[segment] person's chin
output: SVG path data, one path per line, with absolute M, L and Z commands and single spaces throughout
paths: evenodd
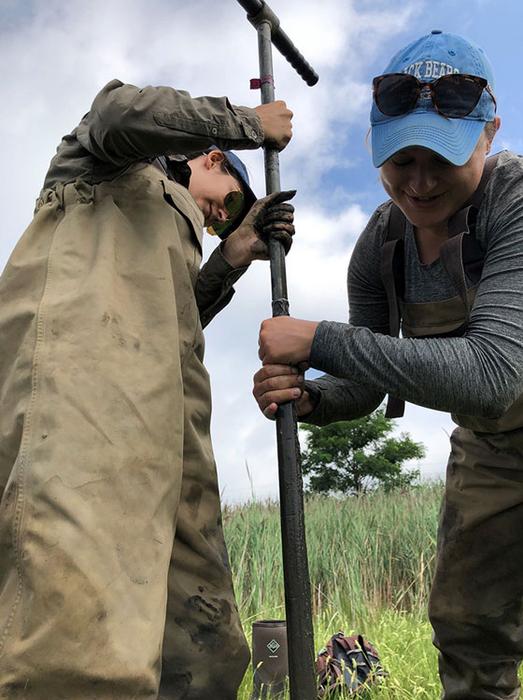
M 425 227 L 439 224 L 448 217 L 441 201 L 436 201 L 432 202 L 428 201 L 413 203 L 409 201 L 404 204 L 403 210 L 408 219 L 414 226 L 421 227 Z

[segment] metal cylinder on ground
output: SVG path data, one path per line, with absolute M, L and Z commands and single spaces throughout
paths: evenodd
M 250 700 L 283 699 L 288 688 L 288 653 L 286 620 L 261 620 L 253 623 L 252 629 L 253 691 Z

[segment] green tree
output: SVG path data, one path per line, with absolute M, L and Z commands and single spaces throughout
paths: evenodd
M 394 428 L 394 422 L 390 419 L 386 418 L 382 410 L 378 410 L 368 416 L 350 421 L 342 421 L 321 427 L 303 424 L 299 427 L 306 435 L 306 447 L 302 453 L 302 469 L 307 478 L 308 492 L 327 493 L 361 494 L 379 487 L 389 490 L 410 486 L 420 475 L 417 469 L 404 470 L 404 463 L 409 459 L 422 458 L 425 454 L 424 444 L 415 442 L 404 432 L 398 437 L 389 436 Z

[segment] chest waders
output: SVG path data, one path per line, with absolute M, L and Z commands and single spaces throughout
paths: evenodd
M 292 402 L 279 407 L 276 419 L 279 477 L 281 525 L 287 629 L 290 690 L 291 700 L 313 700 L 318 696 L 314 665 L 315 658 L 310 589 L 304 522 L 303 487 L 297 431 L 296 411 Z M 263 0 L 237 0 L 247 12 L 249 20 L 258 32 L 260 79 L 251 82 L 252 89 L 261 88 L 262 103 L 274 102 L 274 86 L 272 56 L 272 42 L 310 86 L 316 84 L 318 76 L 280 27 L 279 19 Z M 273 316 L 289 315 L 284 250 L 278 241 L 272 240 L 269 245 L 271 275 Z M 276 149 L 264 147 L 266 188 L 267 194 L 280 190 L 279 157 Z
M 439 651 L 439 671 L 443 689 L 442 700 L 517 700 L 519 696 L 518 667 L 523 654 L 523 608 L 523 544 L 521 540 L 523 524 L 523 398 L 519 397 L 500 419 L 452 415 L 458 426 L 451 435 L 451 451 L 447 468 L 445 490 L 440 516 L 435 571 L 429 603 L 429 616 L 434 632 L 434 643 Z M 487 160 L 480 184 L 468 203 L 449 220 L 449 238 L 441 248 L 441 263 L 458 291 L 455 296 L 441 301 L 425 303 L 405 303 L 403 245 L 406 221 L 400 210 L 392 205 L 388 230 L 382 249 L 381 273 L 389 304 L 390 333 L 397 337 L 401 327 L 403 336 L 412 338 L 457 337 L 466 334 L 470 312 L 481 276 L 485 254 L 475 237 L 474 224 L 488 180 L 497 163 L 495 155 Z M 396 417 L 403 415 L 404 401 L 389 396 L 387 416 Z M 472 285 L 467 289 L 466 277 Z

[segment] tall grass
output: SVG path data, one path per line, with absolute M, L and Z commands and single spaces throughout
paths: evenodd
M 306 501 L 306 528 L 313 606 L 313 614 L 316 648 L 322 647 L 330 636 L 341 629 L 346 633 L 361 633 L 376 645 L 389 675 L 384 684 L 365 697 L 383 700 L 419 698 L 426 700 L 437 700 L 440 694 L 435 650 L 432 646 L 430 629 L 426 616 L 426 605 L 433 574 L 437 521 L 443 486 L 437 484 L 413 489 L 403 493 L 376 493 L 360 497 L 343 498 L 315 497 Z M 253 503 L 224 510 L 224 525 L 240 613 L 248 637 L 252 621 L 257 619 L 285 617 L 279 521 L 279 506 L 275 503 Z M 248 672 L 238 696 L 240 700 L 249 700 L 253 676 Z
M 306 501 L 306 531 L 314 615 L 319 616 L 334 610 L 351 620 L 359 620 L 385 608 L 390 610 L 424 612 L 433 574 L 437 520 L 442 488 L 440 484 L 416 488 L 403 493 L 379 493 L 342 499 L 317 496 Z M 279 520 L 279 506 L 274 503 L 254 503 L 237 508 L 225 508 L 224 524 L 238 602 L 243 619 L 278 616 L 283 612 L 283 582 Z

